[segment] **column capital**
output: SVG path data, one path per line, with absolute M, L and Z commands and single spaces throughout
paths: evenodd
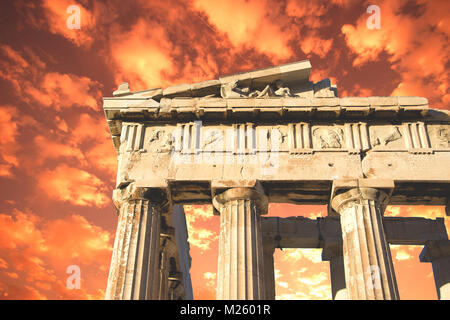
M 264 194 L 262 190 L 258 190 L 254 188 L 240 187 L 231 188 L 217 195 L 213 199 L 213 204 L 214 208 L 220 212 L 229 201 L 242 199 L 245 200 L 251 200 L 257 206 L 258 213 L 263 214 L 268 214 L 268 197 Z
M 393 180 L 386 179 L 364 178 L 358 179 L 341 179 L 333 180 L 332 188 L 331 190 L 330 201 L 328 205 L 328 216 L 334 216 L 338 215 L 334 206 L 333 208 L 333 202 L 334 198 L 343 193 L 352 189 L 364 189 L 370 188 L 379 190 L 385 193 L 390 197 L 395 186 Z M 383 210 L 384 213 L 384 207 Z
M 122 202 L 127 202 L 137 200 L 147 200 L 153 203 L 161 205 L 165 205 L 167 202 L 167 198 L 166 194 L 163 190 L 159 189 L 144 187 L 139 187 L 132 183 L 125 187 L 119 188 L 113 190 L 113 203 L 118 210 Z
M 450 257 L 450 240 L 444 240 L 446 239 L 442 240 L 435 240 L 427 241 L 422 251 L 419 256 L 420 261 L 423 262 L 431 262 L 434 260 L 445 257 Z
M 335 211 L 339 213 L 342 209 L 348 205 L 358 204 L 362 204 L 364 200 L 371 200 L 376 201 L 379 206 L 383 208 L 388 204 L 389 200 L 389 195 L 383 191 L 379 189 L 372 188 L 366 187 L 357 187 L 359 188 L 354 188 L 339 194 L 335 195 L 331 200 L 331 206 Z

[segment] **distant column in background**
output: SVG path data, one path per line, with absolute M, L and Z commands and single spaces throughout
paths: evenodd
M 420 262 L 431 262 L 434 276 L 438 299 L 443 300 L 450 300 L 450 240 L 439 240 L 435 241 L 428 241 L 424 247 L 420 255 Z

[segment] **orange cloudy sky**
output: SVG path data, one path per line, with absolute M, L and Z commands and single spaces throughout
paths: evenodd
M 329 77 L 338 87 L 340 96 L 367 96 L 412 95 L 428 97 L 431 108 L 450 109 L 449 71 L 450 1 L 396 0 L 370 1 L 381 8 L 381 29 L 370 30 L 366 27 L 368 2 L 352 0 L 313 1 L 275 0 L 257 0 L 127 1 L 57 0 L 29 1 L 1 1 L 0 20 L 0 132 L 0 299 L 103 299 L 117 218 L 110 199 L 114 185 L 116 166 L 115 153 L 102 109 L 101 96 L 109 96 L 120 82 L 128 81 L 133 91 L 216 78 L 222 75 L 306 59 L 312 62 L 311 80 L 316 81 Z M 331 299 L 328 262 L 321 262 L 319 249 L 275 251 L 277 299 Z M 214 299 L 217 261 L 218 217 L 213 216 L 211 206 L 186 206 L 193 263 L 191 271 L 196 299 Z M 417 261 L 421 248 L 412 246 L 391 246 L 401 298 L 436 299 L 431 265 Z M 268 215 L 320 217 L 326 214 L 325 206 L 298 206 L 273 204 Z M 386 215 L 398 216 L 445 217 L 448 230 L 450 225 L 442 207 L 404 207 L 388 207 Z M 66 268 L 76 264 L 81 270 L 81 289 L 66 289 Z M 68 6 L 73 4 L 81 8 L 81 30 L 67 29 Z

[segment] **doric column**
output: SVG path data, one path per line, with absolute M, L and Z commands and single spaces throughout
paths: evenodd
M 388 195 L 380 190 L 367 187 L 357 187 L 336 195 L 331 202 L 333 209 L 340 214 L 343 244 L 343 252 L 346 284 L 348 299 L 353 300 L 361 300 L 384 299 L 389 300 L 399 299 L 398 290 L 389 245 L 386 240 L 382 219 L 383 212 L 388 200 Z
M 274 256 L 273 258 L 275 248 L 273 244 L 269 243 L 264 243 L 263 248 L 263 255 L 264 271 L 265 293 L 265 300 L 275 300 L 275 289 L 274 266 Z
M 220 213 L 220 227 L 217 284 L 217 300 L 257 300 L 265 298 L 264 279 L 263 274 L 264 272 L 262 238 L 260 220 L 260 215 L 267 213 L 268 205 L 267 197 L 262 193 L 250 188 L 232 188 L 214 197 L 213 204 Z
M 149 300 L 158 299 L 159 288 L 158 284 L 159 272 L 160 222 L 161 206 L 148 188 L 137 188 L 131 185 L 124 189 L 116 189 L 113 194 L 114 202 L 119 213 L 118 224 L 105 297 L 109 300 Z
M 324 248 L 322 254 L 322 261 L 330 261 L 330 272 L 332 296 L 332 300 L 348 300 L 347 296 L 345 278 L 344 260 L 343 257 L 342 243 L 335 243 L 333 244 L 327 244 Z
M 450 240 L 438 240 L 436 241 L 430 241 L 426 243 L 423 250 L 420 255 L 420 262 L 431 262 L 437 291 L 438 299 L 443 300 L 450 300 Z

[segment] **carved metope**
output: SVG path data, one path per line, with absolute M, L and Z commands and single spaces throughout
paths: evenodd
M 448 127 L 443 125 L 427 125 L 423 122 L 408 122 L 403 124 L 352 122 L 343 124 L 304 122 L 293 122 L 270 125 L 250 122 L 214 125 L 200 121 L 194 121 L 162 126 L 151 126 L 141 123 L 123 123 L 120 137 L 121 145 L 119 149 L 119 168 L 128 176 L 133 175 L 133 170 L 140 170 L 139 166 L 135 167 L 134 163 L 141 158 L 152 157 L 152 160 L 179 165 L 181 161 L 195 160 L 195 163 L 222 163 L 231 164 L 237 162 L 253 165 L 261 164 L 265 158 L 263 154 L 269 152 L 275 157 L 295 157 L 322 152 L 346 152 L 353 154 L 370 151 L 379 152 L 387 151 L 414 154 L 432 154 L 438 151 L 448 150 L 449 140 Z M 140 155 L 148 151 L 149 155 Z M 166 154 L 169 158 L 161 157 Z

